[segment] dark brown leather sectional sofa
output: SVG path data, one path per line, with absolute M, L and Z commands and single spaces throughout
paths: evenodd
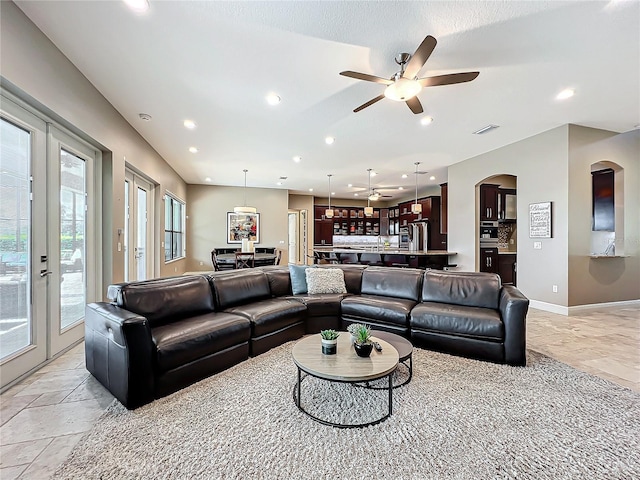
M 354 322 L 371 324 L 375 329 L 393 332 L 411 339 L 417 345 L 461 355 L 514 365 L 525 365 L 525 324 L 529 301 L 514 286 L 501 286 L 499 277 L 493 274 L 427 271 L 406 268 L 329 265 L 343 270 L 347 294 L 293 295 L 288 267 L 269 267 L 157 279 L 110 286 L 108 290 L 109 303 L 100 302 L 87 305 L 85 327 L 86 368 L 127 408 L 135 408 L 284 343 L 327 328 L 342 329 Z

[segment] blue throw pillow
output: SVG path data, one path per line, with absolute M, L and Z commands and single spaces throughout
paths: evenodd
M 302 265 L 289 264 L 290 277 L 291 279 L 292 292 L 294 295 L 299 294 L 305 294 L 308 290 L 306 278 L 306 272 L 307 268 L 313 268 L 313 267 Z

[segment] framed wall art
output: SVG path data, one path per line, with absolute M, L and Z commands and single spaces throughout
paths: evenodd
M 552 238 L 552 213 L 551 202 L 542 202 L 540 203 L 534 203 L 529 205 L 529 238 Z
M 238 214 L 231 212 L 227 212 L 227 243 L 232 244 L 236 243 L 241 244 L 244 239 L 246 239 L 255 243 L 259 243 L 260 231 L 260 214 Z

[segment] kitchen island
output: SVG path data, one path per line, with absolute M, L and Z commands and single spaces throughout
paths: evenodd
M 346 263 L 409 267 L 416 268 L 429 268 L 442 270 L 447 267 L 456 266 L 450 262 L 450 258 L 458 253 L 444 250 L 426 250 L 412 251 L 405 249 L 387 249 L 372 247 L 340 247 L 316 246 L 314 250 L 315 263 Z

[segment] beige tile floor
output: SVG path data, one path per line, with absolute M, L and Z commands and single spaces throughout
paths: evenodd
M 0 396 L 0 476 L 1 480 L 20 479 L 46 480 L 67 456 L 85 432 L 89 430 L 113 398 L 84 368 L 84 345 L 80 344 L 62 356 L 41 369 Z M 587 372 L 640 392 L 640 308 L 620 308 L 568 317 L 530 309 L 527 325 L 528 348 L 538 351 Z

